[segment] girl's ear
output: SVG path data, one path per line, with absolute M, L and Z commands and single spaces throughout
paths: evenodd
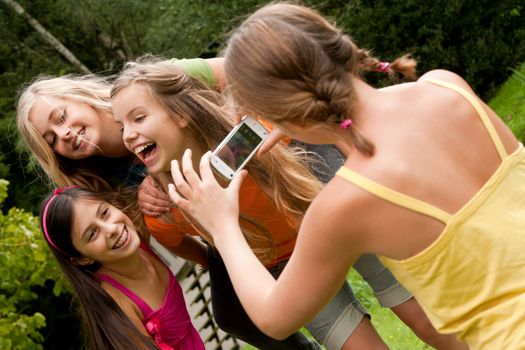
M 85 258 L 87 257 L 82 257 L 80 258 L 70 258 L 71 263 L 75 265 L 84 266 L 90 265 L 94 263 L 95 262 L 93 259 Z
M 183 128 L 187 127 L 189 123 L 186 119 L 181 117 L 177 117 L 176 119 L 176 123 L 178 127 L 182 129 Z

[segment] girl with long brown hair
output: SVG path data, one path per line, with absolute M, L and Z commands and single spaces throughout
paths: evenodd
M 89 349 L 164 349 L 205 350 L 204 344 L 192 324 L 185 303 L 182 289 L 171 272 L 149 248 L 129 217 L 111 203 L 117 203 L 113 195 L 96 193 L 73 186 L 57 189 L 43 202 L 40 219 L 45 239 L 68 280 L 79 303 Z
M 184 178 L 177 163 L 172 169 L 179 194 L 172 187 L 170 194 L 177 205 L 196 218 L 211 235 L 224 260 L 238 294 L 252 320 L 268 334 L 281 337 L 298 328 L 328 301 L 354 261 L 364 253 L 375 253 L 421 304 L 436 329 L 444 334 L 456 334 L 473 349 L 519 349 L 525 347 L 525 281 L 521 278 L 525 262 L 524 228 L 525 212 L 525 151 L 499 117 L 476 96 L 468 84 L 456 74 L 442 70 L 429 71 L 413 83 L 404 83 L 381 89 L 374 89 L 363 80 L 359 72 L 378 62 L 337 28 L 312 9 L 288 4 L 273 4 L 256 11 L 231 36 L 225 53 L 227 78 L 231 95 L 242 111 L 259 114 L 292 137 L 311 143 L 329 143 L 346 142 L 351 151 L 344 165 L 313 202 L 302 221 L 297 244 L 289 263 L 277 281 L 271 278 L 247 249 L 238 227 L 237 191 L 242 179 L 242 174 L 225 190 L 211 176 L 208 154 L 201 159 L 200 176 L 192 171 L 189 153 L 183 159 Z M 414 69 L 413 61 L 403 58 L 395 63 L 409 71 Z M 283 308 L 284 314 L 270 311 Z

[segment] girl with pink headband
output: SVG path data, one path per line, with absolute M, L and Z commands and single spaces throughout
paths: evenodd
M 111 195 L 91 192 L 75 186 L 56 189 L 44 202 L 41 217 L 42 229 L 49 246 L 70 283 L 79 302 L 89 349 L 162 349 L 205 350 L 204 344 L 191 322 L 180 286 L 171 272 L 144 242 L 132 221 L 119 209 Z

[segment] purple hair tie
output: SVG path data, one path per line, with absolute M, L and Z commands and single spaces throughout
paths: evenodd
M 344 120 L 340 123 L 340 128 L 344 130 L 348 129 L 348 127 L 352 124 L 352 120 L 349 118 L 348 118 Z
M 67 190 L 75 188 L 79 188 L 80 187 L 76 185 L 72 185 L 74 186 L 60 187 L 55 189 L 52 196 L 49 199 L 46 204 L 44 208 L 44 211 L 42 217 L 42 224 L 45 237 L 49 244 L 62 254 L 66 256 L 70 256 L 61 249 L 52 241 L 47 229 L 47 213 L 50 205 L 53 200 L 60 194 L 64 191 Z
M 382 61 L 383 62 L 379 62 L 379 66 L 378 70 L 379 72 L 388 73 L 390 70 L 390 62 Z

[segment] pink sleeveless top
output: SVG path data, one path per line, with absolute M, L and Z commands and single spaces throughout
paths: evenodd
M 170 270 L 166 267 L 169 273 L 169 285 L 162 304 L 158 310 L 152 310 L 150 306 L 134 293 L 108 275 L 100 274 L 98 276 L 101 281 L 107 282 L 122 292 L 134 302 L 140 309 L 144 317 L 142 321 L 146 329 L 160 349 L 165 350 L 204 350 L 205 346 L 199 334 L 192 324 L 185 302 L 182 289 L 178 283 Z M 148 246 L 141 242 L 141 248 L 145 250 L 160 260 Z

